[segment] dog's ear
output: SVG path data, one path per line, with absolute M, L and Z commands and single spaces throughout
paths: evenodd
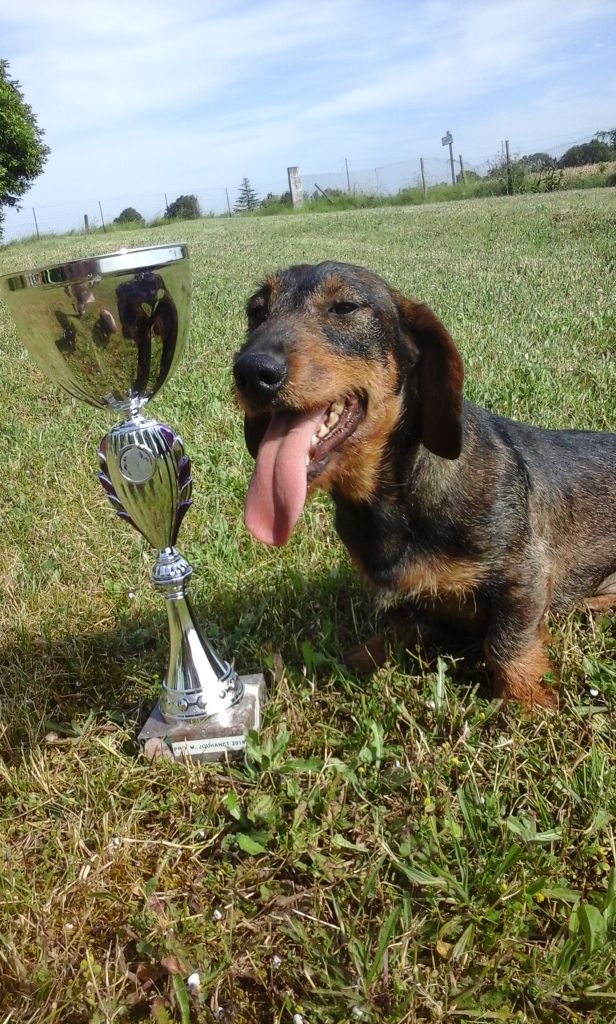
M 403 331 L 418 350 L 416 369 L 421 407 L 421 442 L 433 453 L 447 459 L 455 459 L 460 455 L 462 440 L 461 406 L 462 401 L 463 365 L 462 359 L 448 332 L 429 307 L 405 297 L 396 291 L 392 291 Z

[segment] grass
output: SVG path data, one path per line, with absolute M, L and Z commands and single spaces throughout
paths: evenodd
M 593 179 L 601 175 L 613 179 L 616 174 L 616 160 L 612 160 L 596 164 L 588 164 L 564 169 L 564 180 L 567 186 L 573 185 L 581 179 Z
M 490 703 L 482 666 L 461 667 L 444 651 L 433 663 L 402 649 L 370 681 L 358 680 L 342 666 L 342 651 L 372 630 L 372 610 L 332 529 L 327 497 L 314 499 L 284 551 L 263 550 L 246 535 L 240 517 L 250 466 L 231 399 L 229 362 L 242 337 L 244 300 L 269 269 L 294 262 L 334 258 L 366 264 L 437 309 L 466 358 L 468 397 L 503 413 L 548 426 L 616 428 L 616 193 L 599 190 L 319 216 L 219 219 L 125 233 L 130 246 L 181 238 L 189 242 L 194 264 L 194 304 L 190 354 L 151 410 L 181 431 L 194 464 L 195 501 L 180 534 L 180 547 L 196 568 L 190 591 L 208 633 L 242 672 L 266 667 L 270 697 L 262 733 L 252 741 L 245 766 L 147 765 L 137 755 L 135 736 L 155 697 L 166 656 L 166 616 L 146 577 L 153 555 L 110 511 L 94 477 L 96 446 L 110 420 L 60 394 L 31 364 L 1 308 L 0 434 L 3 438 L 0 643 L 2 736 L 0 740 L 0 1018 L 2 1024 L 155 1020 L 161 1022 L 335 1022 L 494 1021 L 593 1022 L 616 1020 L 616 854 L 613 825 L 616 808 L 616 627 L 613 618 L 572 616 L 553 624 L 553 655 L 563 677 L 561 713 L 531 718 Z M 0 249 L 0 273 L 91 253 L 100 240 L 69 236 Z M 200 991 L 186 982 L 194 971 L 200 976 Z

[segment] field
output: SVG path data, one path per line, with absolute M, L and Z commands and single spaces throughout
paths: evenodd
M 112 1021 L 298 1023 L 453 1021 L 616 1021 L 616 620 L 572 614 L 552 625 L 553 656 L 562 676 L 561 713 L 528 715 L 490 702 L 483 665 L 460 666 L 445 649 L 434 661 L 402 648 L 370 680 L 359 679 L 343 666 L 343 652 L 374 630 L 373 611 L 332 529 L 327 496 L 313 499 L 285 550 L 267 550 L 251 540 L 242 526 L 242 505 L 251 466 L 231 396 L 230 357 L 243 338 L 243 303 L 268 270 L 291 263 L 332 258 L 369 265 L 400 289 L 429 303 L 449 328 L 466 361 L 466 396 L 504 414 L 544 425 L 616 430 L 616 191 L 590 191 L 304 216 L 199 221 L 111 236 L 108 249 L 185 239 L 194 260 L 194 300 L 190 352 L 151 410 L 180 430 L 193 461 L 195 500 L 182 528 L 179 545 L 196 569 L 190 592 L 208 634 L 242 672 L 266 669 L 270 694 L 265 723 L 243 766 L 150 765 L 139 757 L 134 738 L 155 698 L 166 658 L 167 628 L 164 608 L 147 580 L 153 556 L 140 537 L 113 516 L 94 476 L 97 445 L 111 419 L 66 397 L 34 368 L 0 306 L 0 434 L 2 438 L 0 574 L 0 1021 L 4 1024 Z M 0 249 L 0 274 L 103 250 L 105 238 L 49 238 Z M 197 971 L 201 988 L 186 981 Z

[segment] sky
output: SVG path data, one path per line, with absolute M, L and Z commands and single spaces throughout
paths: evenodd
M 450 130 L 455 150 L 471 168 L 497 156 L 506 138 L 515 154 L 561 149 L 616 126 L 616 0 L 312 0 L 308 3 L 271 0 L 106 0 L 102 3 L 38 0 L 0 2 L 0 51 L 35 114 L 51 153 L 43 173 L 24 198 L 22 212 L 7 211 L 4 240 L 33 232 L 32 207 L 42 230 L 78 227 L 87 211 L 91 221 L 113 217 L 129 204 L 150 218 L 180 194 L 198 194 L 204 211 L 225 209 L 227 188 L 232 206 L 244 176 L 261 196 L 287 190 L 287 166 L 297 165 L 305 178 L 332 184 L 345 182 L 347 161 L 352 176 L 374 178 L 379 185 L 417 174 L 420 155 L 433 175 L 445 177 L 447 152 L 440 140 Z

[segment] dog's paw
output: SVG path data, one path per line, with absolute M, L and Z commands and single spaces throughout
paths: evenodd
M 374 635 L 365 642 L 354 647 L 345 653 L 344 658 L 345 665 L 358 675 L 369 675 L 378 668 L 385 664 L 387 657 L 385 638 L 383 632 Z

